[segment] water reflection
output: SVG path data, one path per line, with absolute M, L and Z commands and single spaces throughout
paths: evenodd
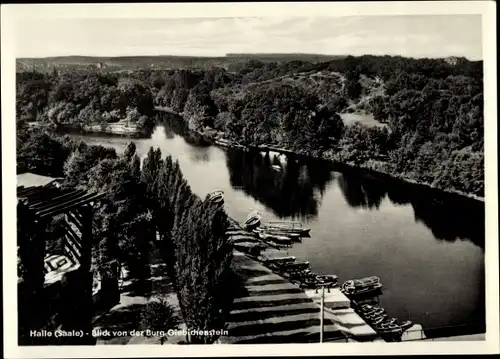
M 206 139 L 199 135 L 189 130 L 185 122 L 181 117 L 170 115 L 162 114 L 157 117 L 157 122 L 163 126 L 166 138 L 167 139 L 173 139 L 177 135 L 182 136 L 187 143 L 193 146 L 200 147 L 210 147 L 210 142 Z
M 342 175 L 338 176 L 338 184 L 347 203 L 352 207 L 356 208 L 358 207 L 372 209 L 378 209 L 382 201 L 386 196 L 386 190 L 383 184 L 375 182 L 369 178 L 361 176 L 358 174 L 352 174 L 348 172 L 344 172 Z
M 205 163 L 210 161 L 210 157 L 208 148 L 196 148 L 194 149 L 189 151 L 189 158 L 194 162 L 205 162 Z
M 281 218 L 303 218 L 312 219 L 317 217 L 321 201 L 329 185 L 336 184 L 349 207 L 373 210 L 379 210 L 382 203 L 389 200 L 392 205 L 405 206 L 412 205 L 416 222 L 421 222 L 430 229 L 436 239 L 451 242 L 466 238 L 484 250 L 485 229 L 484 224 L 484 203 L 459 198 L 450 199 L 448 195 L 427 191 L 412 185 L 355 170 L 334 171 L 331 165 L 318 163 L 295 156 L 277 156 L 273 154 L 250 151 L 228 150 L 226 154 L 226 161 L 232 187 L 243 191 L 265 205 Z
M 426 225 L 432 232 L 435 238 L 449 242 L 454 242 L 457 240 L 469 240 L 484 250 L 485 242 L 485 221 L 484 223 L 485 209 L 484 204 L 474 203 L 459 204 L 456 206 L 436 203 L 431 199 L 423 196 L 420 198 L 413 198 L 411 202 L 414 212 L 416 221 L 420 221 Z
M 247 194 L 260 201 L 273 211 L 276 215 L 282 218 L 309 218 L 317 215 L 319 204 L 327 183 L 333 179 L 331 170 L 324 171 L 312 170 L 310 166 L 294 158 L 287 157 L 285 165 L 274 156 L 256 151 L 246 151 L 228 150 L 226 154 L 226 160 L 231 186 L 236 189 L 242 189 Z

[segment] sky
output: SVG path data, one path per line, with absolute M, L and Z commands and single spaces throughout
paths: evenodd
M 335 55 L 361 55 L 365 54 L 382 55 L 400 55 L 414 57 L 430 57 L 463 56 L 473 60 L 482 59 L 481 15 L 424 15 L 416 16 L 401 16 L 285 17 L 268 16 L 263 17 L 133 19 L 34 19 L 16 24 L 15 39 L 17 57 L 41 57 L 74 55 L 101 56 L 177 55 L 200 56 L 222 56 L 228 53 L 309 53 Z

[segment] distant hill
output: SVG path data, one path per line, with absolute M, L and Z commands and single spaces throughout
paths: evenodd
M 284 61 L 291 61 L 295 60 L 304 61 L 316 62 L 321 61 L 326 61 L 345 58 L 348 55 L 331 55 L 319 54 L 297 53 L 253 53 L 248 54 L 232 53 L 228 53 L 225 57 L 233 58 L 248 59 L 264 61 L 275 61 L 279 62 Z
M 298 61 L 321 62 L 346 57 L 344 56 L 339 56 L 315 54 L 228 54 L 225 56 L 218 57 L 184 56 L 132 56 L 110 57 L 76 56 L 51 57 L 41 58 L 19 58 L 16 63 L 17 71 L 28 71 L 35 70 L 44 72 L 52 70 L 54 68 L 58 69 L 87 68 L 97 68 L 108 71 L 148 68 L 166 69 L 169 68 L 201 68 L 222 67 L 228 69 L 231 65 L 236 64 L 245 63 L 251 61 L 274 62 Z

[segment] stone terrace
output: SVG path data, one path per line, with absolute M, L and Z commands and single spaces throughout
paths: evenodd
M 235 251 L 232 266 L 235 276 L 235 282 L 234 286 L 235 294 L 227 324 L 229 335 L 220 338 L 220 343 L 228 344 L 233 343 L 249 344 L 272 343 L 310 343 L 319 342 L 320 334 L 320 307 L 299 288 L 241 252 Z M 324 341 L 336 341 L 347 342 L 346 338 L 331 320 L 324 318 Z M 234 225 L 228 231 L 234 243 L 254 243 L 259 241 L 255 238 Z

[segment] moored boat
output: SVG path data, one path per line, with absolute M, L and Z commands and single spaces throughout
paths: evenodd
M 296 257 L 292 256 L 283 256 L 285 257 L 280 257 L 268 259 L 263 263 L 267 264 L 274 263 L 281 264 L 292 263 L 296 261 Z
M 260 238 L 265 241 L 272 241 L 279 244 L 291 244 L 291 240 L 290 237 L 275 234 L 264 232 L 257 232 L 257 233 L 259 237 Z
M 260 225 L 260 218 L 258 217 L 252 217 L 254 218 L 247 219 L 244 224 L 245 228 L 248 230 L 252 230 Z
M 258 227 L 254 229 L 257 232 L 264 232 L 275 235 L 279 235 L 289 237 L 290 239 L 299 240 L 301 236 L 300 234 L 295 232 L 285 231 L 277 229 L 269 228 Z
M 396 318 L 393 318 L 389 319 L 385 319 L 382 323 L 382 324 L 393 325 L 397 324 L 398 320 Z
M 244 222 L 244 226 L 246 229 L 251 231 L 252 230 L 258 227 L 261 223 L 261 216 L 259 212 L 257 211 L 252 211 L 247 217 L 246 221 Z
M 373 318 L 367 319 L 368 321 L 372 323 L 372 325 L 376 326 L 382 324 L 387 318 L 387 314 L 382 314 Z
M 337 286 L 338 284 L 338 277 L 335 275 L 316 275 L 315 278 L 318 286 L 326 286 L 330 287 Z
M 302 237 L 308 236 L 310 233 L 310 228 L 293 228 L 284 226 L 270 225 L 264 225 L 260 227 L 264 230 L 271 231 L 275 231 L 285 233 L 295 233 Z
M 408 320 L 398 325 L 401 327 L 402 331 L 406 331 L 407 330 L 413 326 L 413 322 L 409 320 Z
M 260 213 L 256 210 L 255 210 L 251 212 L 247 215 L 247 220 L 249 220 L 253 218 L 258 217 L 260 220 L 261 216 Z
M 382 314 L 386 312 L 385 309 L 381 308 L 377 308 L 366 312 L 361 312 L 361 314 L 367 317 L 368 316 L 378 315 Z
M 301 261 L 303 262 L 299 262 L 287 263 L 283 264 L 282 268 L 286 271 L 290 272 L 295 271 L 300 271 L 311 268 L 310 267 L 310 263 L 307 261 Z
M 382 285 L 379 278 L 375 276 L 363 278 L 361 279 L 349 280 L 344 283 L 341 288 L 342 292 L 347 295 L 361 295 L 370 293 L 375 292 L 381 289 Z
M 387 324 L 383 323 L 375 326 L 375 330 L 380 334 L 400 334 L 403 332 L 402 327 L 396 324 Z
M 271 221 L 266 225 L 262 227 L 269 229 L 274 229 L 276 230 L 300 234 L 302 236 L 308 236 L 310 232 L 310 228 L 304 228 L 302 224 L 303 223 L 298 222 L 278 221 Z
M 224 201 L 224 192 L 221 190 L 215 190 L 207 195 L 209 201 L 211 201 L 214 203 L 223 203 Z

